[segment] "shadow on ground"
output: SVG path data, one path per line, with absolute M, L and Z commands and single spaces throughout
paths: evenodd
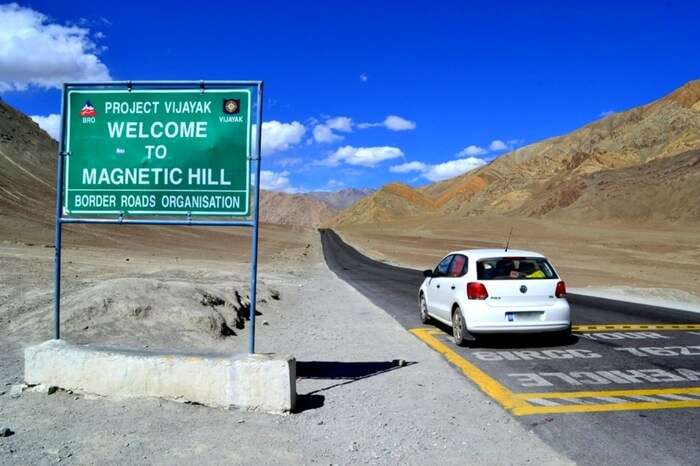
M 472 335 L 465 345 L 466 348 L 509 349 L 534 348 L 553 348 L 577 345 L 579 338 L 575 333 L 565 337 L 559 335 L 543 333 L 533 333 L 531 334 L 486 334 L 480 335 L 476 338 Z M 452 328 L 440 322 L 433 322 L 432 325 L 446 333 L 448 335 L 452 336 Z
M 390 361 L 362 362 L 318 361 L 298 361 L 296 365 L 297 377 L 301 379 L 330 380 L 342 380 L 342 381 L 310 392 L 302 395 L 298 394 L 296 412 L 319 408 L 324 404 L 325 396 L 318 394 L 336 387 L 346 385 L 364 379 L 412 365 L 417 363 L 401 360 L 394 360 Z

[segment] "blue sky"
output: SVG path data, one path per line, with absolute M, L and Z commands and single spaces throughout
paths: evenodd
M 262 79 L 266 82 L 264 163 L 266 187 L 285 190 L 335 189 L 339 187 L 377 187 L 394 180 L 420 185 L 471 169 L 516 147 L 570 131 L 609 112 L 623 110 L 661 97 L 689 80 L 700 78 L 700 2 L 560 2 L 274 2 L 106 2 L 94 1 L 35 1 L 0 7 L 0 91 L 3 99 L 28 114 L 43 117 L 59 112 L 59 93 L 55 87 L 61 78 L 161 79 Z M 37 118 L 48 127 L 57 120 Z

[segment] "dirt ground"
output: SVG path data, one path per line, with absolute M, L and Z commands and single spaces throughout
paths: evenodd
M 460 219 L 458 225 L 446 218 L 407 219 L 400 222 L 371 225 L 344 226 L 336 230 L 345 240 L 366 254 L 391 263 L 419 268 L 432 268 L 448 251 L 473 248 L 503 248 L 512 226 L 511 248 L 531 250 L 543 253 L 551 259 L 570 287 L 631 287 L 661 289 L 670 295 L 700 302 L 700 225 L 636 225 L 595 223 L 585 224 L 570 224 L 545 220 L 509 217 L 477 217 Z
M 561 464 L 569 462 L 462 378 L 445 361 L 327 269 L 314 230 L 272 230 L 264 233 L 258 301 L 257 351 L 291 353 L 298 359 L 299 411 L 286 417 L 212 408 L 153 399 L 119 400 L 80 396 L 62 391 L 49 395 L 26 392 L 17 399 L 10 396 L 11 385 L 22 382 L 22 348 L 51 337 L 52 249 L 42 244 L 29 245 L 6 241 L 0 247 L 0 428 L 10 427 L 14 435 L 0 439 L 0 464 L 429 464 L 439 460 L 443 464 L 511 464 Z M 249 328 L 244 319 L 248 291 L 246 263 L 247 243 L 206 241 L 206 235 L 190 237 L 190 243 L 171 241 L 166 234 L 161 245 L 156 237 L 143 247 L 131 244 L 123 249 L 92 245 L 76 247 L 77 240 L 64 252 L 63 337 L 69 341 L 155 349 L 244 351 Z M 508 449 L 502 448 L 502 438 L 509 438 Z M 183 229 L 179 237 L 196 231 Z M 403 358 L 405 367 L 394 363 Z

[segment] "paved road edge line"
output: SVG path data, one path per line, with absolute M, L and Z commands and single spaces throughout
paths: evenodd
M 530 406 L 523 400 L 521 400 L 511 391 L 477 367 L 469 362 L 432 335 L 430 329 L 424 328 L 415 328 L 408 330 L 414 335 L 430 347 L 434 349 L 460 370 L 485 393 L 506 409 L 512 411 L 517 408 L 524 408 Z
M 700 330 L 700 324 L 578 324 L 572 326 L 572 331 L 576 333 L 596 333 L 600 332 L 604 333 L 612 331 L 647 331 L 652 330 L 669 331 Z

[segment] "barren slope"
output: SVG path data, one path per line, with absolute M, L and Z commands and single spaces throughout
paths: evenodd
M 700 156 L 700 149 L 673 156 L 659 158 L 646 163 L 629 167 L 573 176 L 564 183 L 553 183 L 544 187 L 541 191 L 534 193 L 531 199 L 516 213 L 537 217 L 556 217 L 571 220 L 613 220 L 634 222 L 641 219 L 661 222 L 665 221 L 678 222 L 700 222 Z
M 374 192 L 372 189 L 365 189 L 346 188 L 336 191 L 320 191 L 304 193 L 307 196 L 324 201 L 331 207 L 339 211 L 349 207 L 361 199 Z
M 392 183 L 386 185 L 376 192 L 362 199 L 349 208 L 341 212 L 339 216 L 332 220 L 329 224 L 336 225 L 365 224 L 389 221 L 402 218 L 426 214 L 435 210 L 435 202 L 420 192 L 400 183 Z
M 54 185 L 57 144 L 30 119 L 0 100 L 0 237 L 5 238 L 7 232 L 24 230 L 30 233 L 35 230 L 50 229 L 52 224 L 55 190 Z
M 260 219 L 262 222 L 285 225 L 294 225 L 315 227 L 334 217 L 339 212 L 324 201 L 306 195 L 267 191 L 261 191 Z
M 527 146 L 500 157 L 484 167 L 456 178 L 425 187 L 422 191 L 439 199 L 444 212 L 464 214 L 503 213 L 519 210 L 534 215 L 539 209 L 527 205 L 543 188 L 557 186 L 560 191 L 586 174 L 641 165 L 648 162 L 700 148 L 700 80 L 690 82 L 681 88 L 656 102 L 613 115 L 585 126 L 571 133 Z M 653 199 L 647 199 L 661 212 L 673 192 L 661 190 L 656 192 Z M 646 213 L 640 212 L 643 219 L 647 218 Z

